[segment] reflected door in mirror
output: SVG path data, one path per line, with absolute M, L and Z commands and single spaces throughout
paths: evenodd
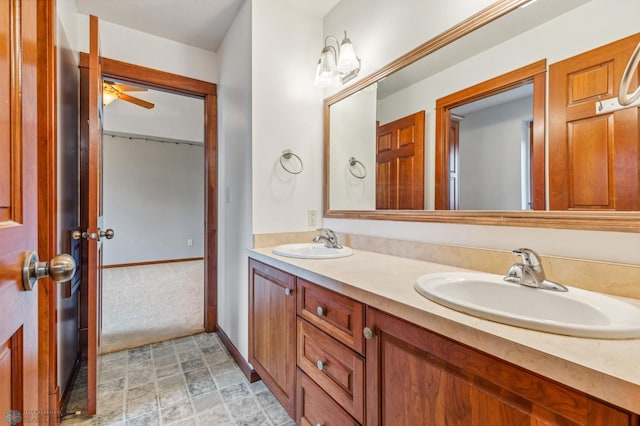
M 420 210 L 424 209 L 424 133 L 425 111 L 421 111 L 377 127 L 376 171 L 376 209 L 405 209 Z
M 549 168 L 550 210 L 604 210 L 631 211 L 640 209 L 638 179 L 638 154 L 639 132 L 637 107 L 602 114 L 598 113 L 599 101 L 617 97 L 618 85 L 629 57 L 640 39 L 640 35 L 635 35 L 601 47 L 551 65 L 549 69 L 550 92 L 555 95 L 550 97 Z
M 453 116 L 450 118 L 449 135 L 449 210 L 459 210 L 459 136 L 460 120 Z

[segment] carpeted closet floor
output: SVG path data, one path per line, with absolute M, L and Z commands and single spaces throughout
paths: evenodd
M 204 323 L 204 264 L 202 260 L 115 268 L 107 268 L 103 269 L 101 353 L 109 353 L 202 332 Z

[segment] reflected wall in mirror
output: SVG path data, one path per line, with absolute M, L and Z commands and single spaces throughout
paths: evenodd
M 440 210 L 545 210 L 545 176 L 544 172 L 545 152 L 545 113 L 546 61 L 543 60 L 447 96 L 436 101 L 435 205 Z
M 533 84 L 529 83 L 523 86 L 451 109 L 449 131 L 447 136 L 449 143 L 449 210 L 533 210 L 531 174 L 533 114 Z
M 446 33 L 422 45 L 429 54 L 407 66 L 409 54 L 399 59 L 395 68 L 393 63 L 363 81 L 325 101 L 326 125 L 325 205 L 328 217 L 349 217 L 349 210 L 358 211 L 361 217 L 386 218 L 363 212 L 375 210 L 375 139 L 376 123 L 384 124 L 421 110 L 426 110 L 424 164 L 424 202 L 426 210 L 455 208 L 488 209 L 496 212 L 484 212 L 484 216 L 508 216 L 498 210 L 526 210 L 530 208 L 543 210 L 549 206 L 549 196 L 544 193 L 544 186 L 551 185 L 546 166 L 547 162 L 534 157 L 529 178 L 535 182 L 534 173 L 542 173 L 544 185 L 526 183 L 527 159 L 523 157 L 513 179 L 520 188 L 519 195 L 513 195 L 520 201 L 503 204 L 480 197 L 482 191 L 470 190 L 477 199 L 467 199 L 465 185 L 458 189 L 457 203 L 444 203 L 437 196 L 436 100 L 440 99 L 541 60 L 552 64 L 637 32 L 637 26 L 629 16 L 640 16 L 640 3 L 628 0 L 616 2 L 616 11 L 607 0 L 539 0 L 524 8 L 515 8 L 497 19 L 492 18 L 475 24 L 475 28 L 463 37 L 450 42 L 455 36 Z M 344 192 L 349 183 L 345 178 L 344 165 L 349 157 L 351 141 L 341 135 L 335 124 L 343 119 L 338 111 L 354 97 L 363 97 L 364 90 L 369 90 L 367 98 L 368 123 L 357 126 L 368 130 L 369 137 L 358 140 L 359 158 L 365 159 L 370 172 L 366 180 L 357 183 L 362 187 L 359 200 L 343 198 L 338 202 L 336 194 Z M 438 220 L 434 213 L 413 214 L 410 220 Z M 461 182 L 467 162 L 460 158 L 458 162 Z M 547 98 L 550 104 L 557 95 L 544 92 L 542 96 Z M 544 127 L 541 142 L 544 150 L 551 141 L 544 137 Z M 584 101 L 594 108 L 597 98 L 589 97 Z M 446 177 L 447 193 L 456 187 Z M 620 82 L 612 77 L 612 88 L 615 93 Z M 600 19 L 613 13 L 623 19 Z M 519 152 L 522 157 L 525 151 L 521 146 Z M 503 190 L 497 187 L 491 195 Z M 528 197 L 527 186 L 532 194 Z

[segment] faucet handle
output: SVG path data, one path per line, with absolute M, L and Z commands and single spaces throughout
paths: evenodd
M 332 242 L 337 242 L 337 237 L 334 231 L 328 228 L 319 228 L 316 230 L 320 232 Z
M 520 248 L 511 251 L 515 255 L 521 256 L 523 260 L 524 265 L 528 266 L 534 269 L 540 268 L 541 269 L 542 267 L 539 256 L 534 250 L 526 248 Z

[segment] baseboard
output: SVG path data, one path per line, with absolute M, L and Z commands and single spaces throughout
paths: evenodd
M 222 343 L 233 358 L 249 381 L 251 383 L 255 382 L 261 379 L 258 374 L 250 365 L 244 358 L 226 334 L 218 324 L 217 327 L 217 333 Z
M 203 257 L 195 257 L 197 258 L 192 258 L 170 259 L 166 260 L 150 261 L 133 263 L 119 264 L 103 265 L 102 267 L 103 269 L 118 268 L 126 267 L 141 266 L 161 264 L 170 263 L 187 262 L 192 261 L 203 260 Z

